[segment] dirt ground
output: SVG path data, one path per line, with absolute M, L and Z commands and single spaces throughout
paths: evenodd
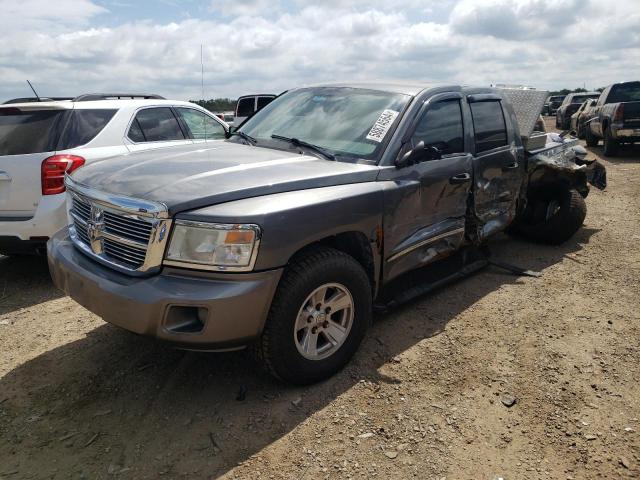
M 559 247 L 541 246 L 501 236 L 490 244 L 496 258 L 544 273 L 541 278 L 516 277 L 491 268 L 378 318 L 355 359 L 342 373 L 319 385 L 303 388 L 284 387 L 257 369 L 245 353 L 208 354 L 177 351 L 104 323 L 53 288 L 44 260 L 0 258 L 0 479 L 212 478 L 317 479 L 323 478 L 530 479 L 640 478 L 640 148 L 634 148 L 615 159 L 605 159 L 610 185 L 604 193 L 594 189 L 587 200 L 589 211 L 584 227 L 572 240 Z M 590 150 L 602 159 L 602 147 Z

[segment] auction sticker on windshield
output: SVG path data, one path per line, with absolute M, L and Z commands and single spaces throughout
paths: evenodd
M 385 109 L 378 118 L 375 123 L 366 137 L 367 140 L 371 140 L 379 143 L 383 140 L 397 116 L 400 112 L 388 109 Z

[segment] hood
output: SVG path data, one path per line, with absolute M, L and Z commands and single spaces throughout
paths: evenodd
M 370 181 L 376 180 L 378 166 L 347 163 L 327 160 L 313 156 L 229 142 L 222 141 L 203 144 L 152 150 L 115 157 L 91 164 L 79 169 L 72 174 L 74 181 L 91 188 L 104 192 L 163 203 L 168 207 L 170 214 L 234 200 L 288 191 Z

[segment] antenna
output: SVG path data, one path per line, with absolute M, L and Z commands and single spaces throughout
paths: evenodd
M 35 95 L 39 103 L 41 100 L 41 99 L 34 88 L 29 80 L 28 79 L 26 80 L 29 86 Z
M 204 95 L 204 73 L 203 54 L 203 46 L 201 43 L 200 47 L 201 64 L 201 82 L 202 98 L 203 104 L 205 100 Z

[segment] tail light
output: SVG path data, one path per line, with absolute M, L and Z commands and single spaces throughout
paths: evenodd
M 64 179 L 66 174 L 72 172 L 86 163 L 83 157 L 72 155 L 55 155 L 45 159 L 42 163 L 41 168 L 41 175 L 42 195 L 53 195 L 63 193 L 65 190 Z
M 624 104 L 619 104 L 616 108 L 615 112 L 614 113 L 612 121 L 618 123 L 622 123 L 624 120 Z

